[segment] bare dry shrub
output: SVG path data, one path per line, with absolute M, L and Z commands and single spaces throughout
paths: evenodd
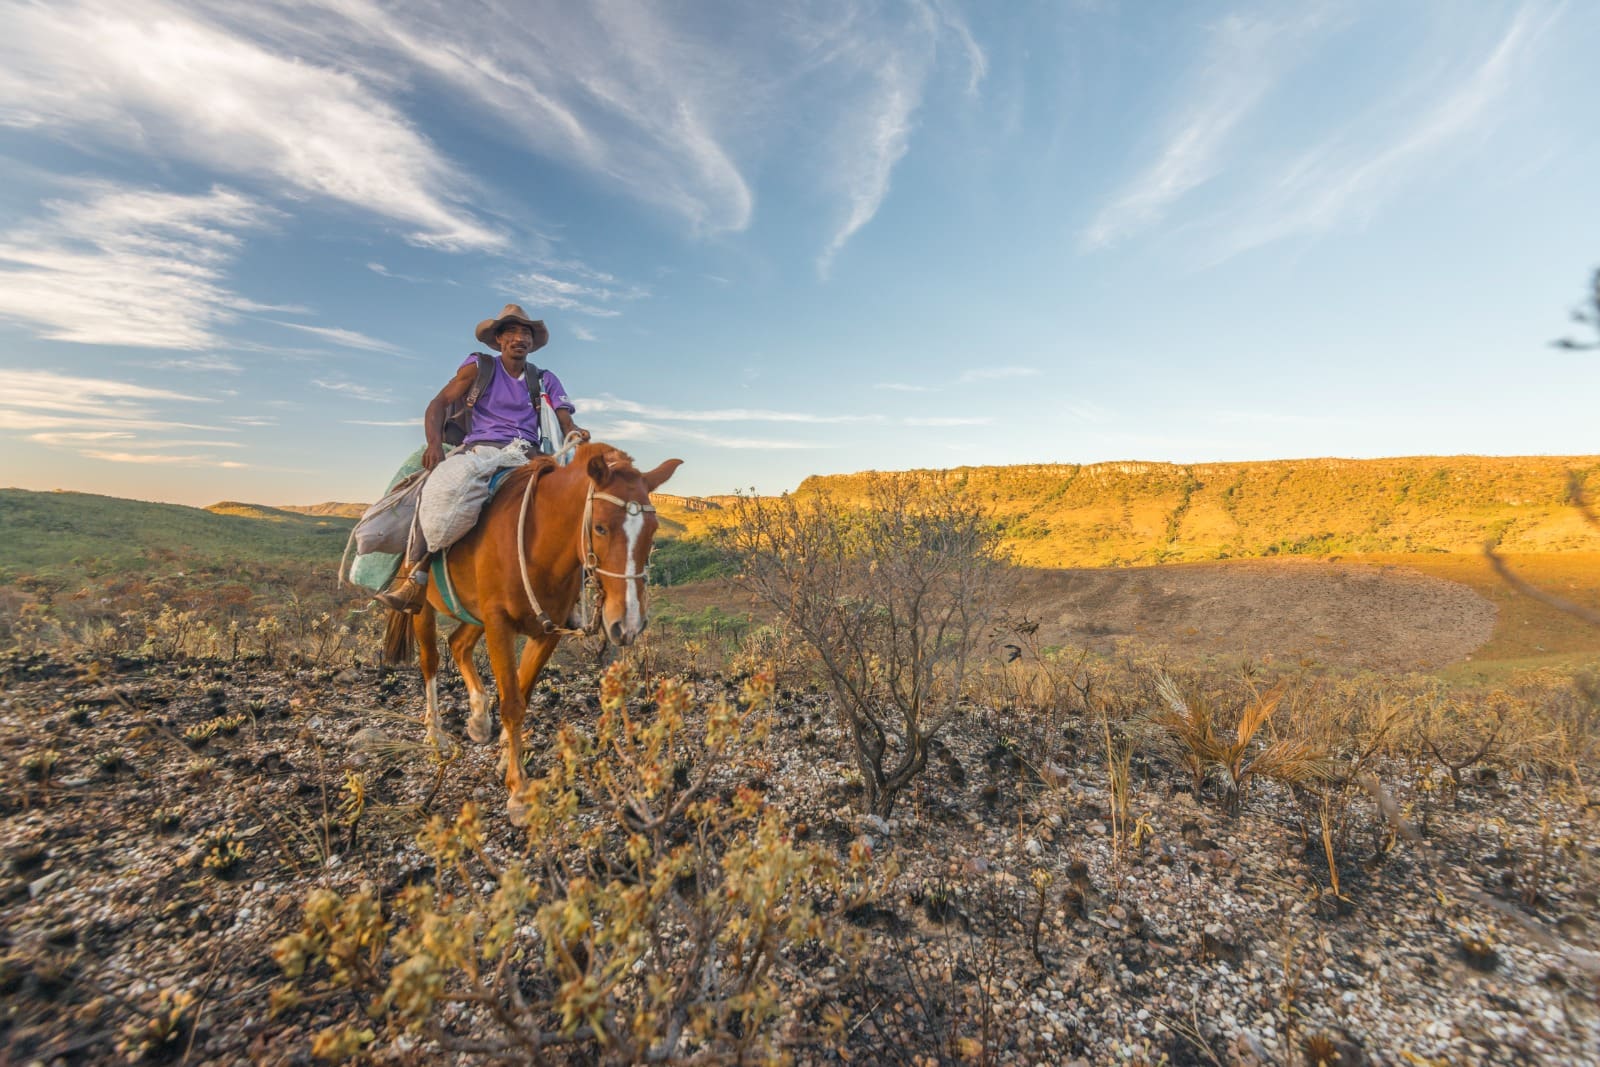
M 777 610 L 819 658 L 844 724 L 864 785 L 864 810 L 888 818 L 901 790 L 925 769 L 930 744 L 950 722 L 967 687 L 969 666 L 1004 595 L 998 528 L 980 507 L 945 483 L 933 483 L 907 475 L 875 475 L 862 510 L 843 510 L 823 495 L 806 499 L 743 497 L 736 504 L 734 522 L 724 531 L 725 543 L 740 560 L 746 587 Z
M 859 949 L 838 914 L 873 897 L 893 868 L 873 872 L 864 848 L 844 864 L 820 847 L 796 843 L 784 813 L 729 778 L 762 755 L 771 693 L 770 674 L 751 678 L 737 703 L 719 697 L 692 727 L 690 691 L 682 683 L 663 681 L 653 693 L 653 711 L 637 705 L 635 676 L 620 663 L 605 672 L 600 715 L 592 734 L 568 723 L 557 738 L 551 768 L 518 795 L 530 808 L 527 858 L 501 868 L 485 851 L 477 806 L 469 802 L 453 822 L 436 817 L 418 837 L 434 864 L 433 882 L 404 889 L 387 907 L 368 890 L 347 896 L 319 890 L 308 899 L 302 930 L 276 943 L 274 954 L 290 979 L 314 979 L 310 990 L 348 988 L 359 992 L 378 1033 L 347 1025 L 323 1033 L 327 1048 L 353 1051 L 381 1034 L 422 1034 L 446 1050 L 508 1061 L 541 1063 L 576 1055 L 626 1063 L 690 1060 L 703 1063 L 768 1061 L 797 1044 L 828 1044 L 837 1039 L 845 1020 L 818 970 L 848 976 Z M 281 987 L 275 1002 L 282 1008 L 298 1002 L 304 982 Z M 463 1007 L 476 1008 L 471 1025 L 457 1022 Z

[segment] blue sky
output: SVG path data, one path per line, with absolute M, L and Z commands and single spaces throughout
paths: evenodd
M 185 502 L 369 500 L 420 438 L 420 411 L 469 351 L 474 324 L 513 300 L 548 322 L 553 342 L 534 359 L 560 373 L 590 429 L 650 465 L 675 455 L 687 461 L 668 489 L 699 494 L 790 489 L 809 473 L 1136 458 L 1188 462 L 1328 456 L 1595 453 L 1596 358 L 1551 347 L 1600 262 L 1600 4 L 1569 2 L 1050 3 L 854 2 L 784 3 L 188 3 L 0 3 L 0 484 Z

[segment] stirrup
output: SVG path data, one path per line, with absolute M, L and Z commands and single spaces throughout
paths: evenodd
M 407 576 L 394 581 L 389 588 L 374 595 L 373 599 L 392 610 L 406 614 L 414 614 L 420 611 L 426 600 L 427 585 L 425 580 L 420 581 L 414 576 Z

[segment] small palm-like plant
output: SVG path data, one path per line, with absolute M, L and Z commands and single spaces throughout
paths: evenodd
M 1165 705 L 1149 717 L 1177 743 L 1177 760 L 1190 771 L 1193 794 L 1198 799 L 1206 777 L 1214 768 L 1223 780 L 1225 810 L 1236 815 L 1254 777 L 1260 776 L 1297 784 L 1326 776 L 1326 755 L 1310 741 L 1298 738 L 1278 737 L 1265 744 L 1256 744 L 1257 737 L 1281 706 L 1287 688 L 1283 682 L 1264 694 L 1252 687 L 1231 731 L 1224 727 L 1215 704 L 1204 698 L 1187 699 L 1169 675 L 1159 675 L 1156 688 Z
M 1157 676 L 1156 689 L 1165 706 L 1156 710 L 1149 718 L 1177 743 L 1177 759 L 1191 774 L 1191 791 L 1195 800 L 1199 801 L 1207 773 L 1218 747 L 1215 724 L 1215 709 L 1209 702 L 1202 699 L 1187 700 L 1170 675 L 1163 673 Z

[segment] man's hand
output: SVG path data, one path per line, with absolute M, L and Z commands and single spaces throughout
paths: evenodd
M 437 467 L 444 459 L 444 451 L 441 444 L 430 444 L 423 453 L 422 462 L 424 469 L 431 471 Z

